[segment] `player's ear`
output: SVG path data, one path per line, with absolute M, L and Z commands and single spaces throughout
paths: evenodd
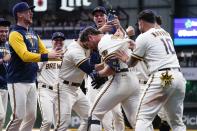
M 93 36 L 92 35 L 88 35 L 88 41 L 92 41 L 93 40 Z

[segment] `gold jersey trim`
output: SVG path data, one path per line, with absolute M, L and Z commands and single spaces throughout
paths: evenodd
M 77 64 L 76 63 L 76 67 L 78 67 L 87 60 L 89 59 L 87 58 L 86 58 L 82 60 Z
M 144 58 L 135 54 L 131 54 L 132 57 L 134 57 L 139 60 L 142 61 Z

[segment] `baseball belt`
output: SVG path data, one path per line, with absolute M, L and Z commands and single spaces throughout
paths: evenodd
M 63 83 L 67 85 L 70 83 L 72 83 L 69 85 L 78 87 L 82 84 L 79 83 L 71 82 L 64 80 Z
M 127 72 L 130 70 L 127 68 L 123 68 L 118 70 L 117 69 L 116 73 Z
M 158 71 L 162 71 L 173 70 L 178 70 L 180 72 L 181 71 L 180 68 L 176 67 L 178 68 L 163 68 L 158 70 Z
M 49 88 L 47 89 L 53 90 L 53 88 L 54 87 L 50 86 L 43 84 L 42 87 L 45 88 Z

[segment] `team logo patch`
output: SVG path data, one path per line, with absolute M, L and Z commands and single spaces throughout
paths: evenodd
M 107 54 L 108 56 L 108 51 L 106 50 L 105 49 L 102 53 L 102 55 L 104 58 Z
M 34 44 L 33 37 L 31 33 L 27 33 L 25 37 L 27 38 L 25 39 L 28 39 L 32 46 L 33 48 Z
M 172 84 L 172 80 L 175 78 L 171 77 L 173 76 L 169 74 L 168 71 L 168 69 L 166 72 L 162 73 L 160 77 L 161 81 L 161 85 L 163 88 L 171 85 Z

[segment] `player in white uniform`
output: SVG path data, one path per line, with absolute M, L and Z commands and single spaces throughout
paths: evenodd
M 147 83 L 147 85 L 140 100 L 140 104 L 138 109 L 137 116 L 136 115 L 137 120 L 136 124 L 135 131 L 153 131 L 152 122 L 154 118 L 163 106 L 169 119 L 169 123 L 173 131 L 186 131 L 186 128 L 182 120 L 183 112 L 183 102 L 185 94 L 185 79 L 180 71 L 180 67 L 173 45 L 172 40 L 168 32 L 162 29 L 155 28 L 155 14 L 150 10 L 144 10 L 139 14 L 138 19 L 139 29 L 142 33 L 137 37 L 136 42 L 136 47 L 130 57 L 123 51 L 118 51 L 116 54 L 117 57 L 128 64 L 129 66 L 133 66 L 140 60 L 144 60 L 148 69 L 150 73 L 150 77 Z
M 145 63 L 143 61 L 139 61 L 136 66 L 132 67 L 131 69 L 136 72 L 137 75 L 140 83 L 140 89 L 141 89 L 140 93 L 141 95 L 146 86 L 146 84 L 148 80 L 149 76 L 148 77 L 149 73 Z M 163 108 L 162 107 L 158 114 L 159 118 L 160 116 L 161 122 L 159 125 L 159 130 L 162 131 L 169 131 L 170 129 L 170 128 L 167 122 L 167 117 L 165 112 Z M 129 38 L 133 39 L 135 36 L 135 29 L 131 26 L 129 26 L 126 30 L 127 34 L 129 37 Z M 156 23 L 155 27 L 157 28 L 161 28 L 162 21 L 160 16 L 156 16 Z M 135 45 L 130 45 L 129 49 L 130 48 L 132 50 L 134 49 Z
M 96 98 L 93 106 L 90 111 L 89 125 L 91 131 L 101 131 L 101 124 L 100 122 L 105 114 L 106 113 L 116 106 L 117 104 L 121 103 L 127 117 L 131 125 L 134 127 L 135 121 L 135 116 L 137 109 L 137 105 L 136 101 L 138 101 L 139 97 L 139 83 L 137 77 L 134 72 L 129 72 L 128 67 L 125 63 L 119 61 L 113 57 L 113 52 L 120 48 L 124 49 L 128 51 L 129 51 L 127 47 L 128 45 L 129 40 L 127 39 L 123 39 L 116 36 L 107 34 L 105 35 L 91 27 L 89 27 L 84 30 L 81 35 L 81 41 L 89 43 L 93 45 L 91 48 L 94 49 L 98 47 L 99 52 L 102 56 L 105 63 L 104 69 L 103 69 L 99 71 L 95 71 L 90 75 L 93 79 L 96 82 L 98 78 L 103 77 L 109 76 L 109 79 L 99 93 Z
M 37 77 L 38 85 L 38 101 L 40 109 L 42 116 L 42 124 L 40 128 L 40 131 L 50 131 L 52 123 L 55 127 L 56 121 L 56 117 L 57 117 L 55 113 L 57 109 L 57 102 L 56 102 L 58 97 L 57 90 L 58 82 L 58 78 L 59 70 L 61 66 L 61 61 L 49 61 L 47 62 L 40 62 L 38 63 L 39 67 L 38 78 Z M 52 50 L 61 50 L 63 49 L 65 37 L 63 33 L 59 32 L 55 32 L 52 36 Z
M 165 111 L 164 108 L 161 108 L 161 109 L 158 114 L 159 118 L 160 116 L 161 122 L 159 126 L 159 130 L 162 131 L 170 131 L 170 127 L 167 121 L 168 121 L 168 119 Z M 156 23 L 155 28 L 161 28 L 162 22 L 161 16 L 156 16 L 156 21 L 155 25 Z
M 107 13 L 104 7 L 100 6 L 97 6 L 92 12 L 93 18 L 96 28 L 102 32 L 103 33 L 107 33 L 111 34 L 115 33 L 117 29 L 116 30 L 115 26 L 120 27 L 120 23 L 118 19 L 114 19 L 113 22 L 107 20 Z M 114 131 L 112 130 L 119 131 L 124 131 L 125 127 L 124 122 L 124 118 L 122 112 L 122 110 L 120 104 L 107 113 L 105 115 L 102 121 L 102 124 L 105 131 Z M 98 89 L 94 88 L 93 87 L 91 84 L 92 80 L 90 76 L 88 76 L 86 82 L 87 93 L 86 95 L 90 103 L 90 105 L 92 105 L 98 93 L 99 93 L 103 86 L 99 86 L 99 88 Z M 98 64 L 102 61 L 100 61 L 101 56 L 100 56 L 98 51 L 93 49 L 90 57 L 90 60 L 92 64 Z M 122 32 L 122 31 L 123 30 L 119 31 Z
M 58 99 L 59 105 L 57 123 L 56 127 L 56 131 L 64 131 L 69 128 L 68 127 L 70 123 L 71 113 L 72 108 L 80 117 L 81 119 L 81 124 L 79 128 L 77 129 L 80 131 L 86 131 L 87 129 L 88 115 L 89 107 L 89 103 L 85 95 L 81 90 L 79 87 L 83 80 L 86 71 L 87 72 L 92 72 L 91 68 L 93 68 L 88 65 L 89 61 L 87 57 L 89 57 L 89 53 L 88 48 L 90 46 L 85 43 L 80 42 L 79 38 L 77 41 L 73 41 L 72 43 L 68 45 L 67 50 L 64 55 L 62 64 L 59 75 L 59 86 Z

